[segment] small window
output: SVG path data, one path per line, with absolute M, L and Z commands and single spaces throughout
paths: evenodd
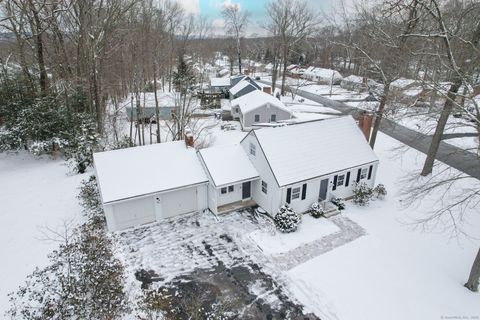
M 271 117 L 271 122 L 276 122 L 276 114 L 272 114 Z
M 341 186 L 345 184 L 344 183 L 345 175 L 339 175 L 337 181 L 337 186 Z
M 239 108 L 237 108 L 239 107 L 235 108 L 235 112 L 238 113 L 239 113 Z
M 368 173 L 368 175 L 367 179 L 370 180 L 372 176 L 373 166 L 374 165 L 370 165 Z
M 254 122 L 259 122 L 260 120 L 260 115 L 256 114 L 254 116 Z
M 221 187 L 221 194 L 226 194 L 227 192 L 227 187 L 223 187 L 222 189 Z
M 266 194 L 267 194 L 267 192 L 268 184 L 264 181 L 262 179 L 261 185 L 262 183 L 262 192 Z
M 256 153 L 256 146 L 252 143 L 250 143 L 250 154 L 254 155 L 255 157 Z
M 228 191 L 229 193 L 234 191 L 234 186 L 232 185 L 233 186 L 228 186 Z
M 299 187 L 295 187 L 297 188 L 293 188 L 292 191 L 291 200 L 300 198 L 300 192 L 301 188 Z
M 366 168 L 364 168 L 361 170 L 360 179 L 365 179 L 367 176 L 368 169 Z

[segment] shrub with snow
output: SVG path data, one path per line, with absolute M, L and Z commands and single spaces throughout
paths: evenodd
M 310 215 L 315 218 L 319 218 L 323 216 L 325 213 L 325 211 L 323 205 L 317 202 L 314 202 L 311 206 L 311 207 L 309 211 Z
M 277 213 L 274 218 L 275 226 L 276 224 L 277 229 L 284 233 L 288 233 L 293 232 L 297 229 L 298 226 L 301 221 L 301 217 L 292 209 L 286 204 L 281 207 Z
M 341 198 L 334 197 L 329 201 L 336 206 L 338 210 L 344 210 L 345 208 L 345 204 L 343 199 Z
M 384 185 L 383 184 L 379 184 L 373 189 L 373 193 L 374 193 L 376 198 L 380 199 L 384 199 L 387 194 L 387 191 Z
M 369 204 L 369 202 L 373 195 L 373 190 L 364 182 L 359 182 L 361 183 L 356 183 L 354 184 L 353 193 L 353 202 L 361 206 L 365 206 Z

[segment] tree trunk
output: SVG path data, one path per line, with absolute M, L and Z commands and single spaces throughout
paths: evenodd
M 131 104 L 130 121 L 130 146 L 132 147 L 134 145 L 133 142 L 132 137 L 133 139 L 133 125 L 134 107 L 134 99 L 132 94 L 131 99 Z
M 154 90 L 155 106 L 156 128 L 157 126 L 156 141 L 158 143 L 162 142 L 161 141 L 160 136 L 160 125 L 159 106 L 157 92 L 157 74 L 156 70 L 157 68 L 157 64 L 155 61 L 154 65 L 154 69 L 153 74 L 154 79 L 153 86 Z
M 461 79 L 457 79 L 451 86 L 447 95 L 447 99 L 446 100 L 438 121 L 435 132 L 433 136 L 421 174 L 422 176 L 426 176 L 432 173 L 433 166 L 438 150 L 439 146 L 441 142 L 443 133 L 449 117 L 453 109 L 454 105 L 454 101 L 457 93 L 462 83 Z
M 380 127 L 381 121 L 383 117 L 385 106 L 387 102 L 390 89 L 390 82 L 386 82 L 385 85 L 383 94 L 381 98 L 379 106 L 375 116 L 374 126 L 373 127 L 370 139 L 370 145 L 373 150 L 375 144 L 377 135 Z
M 478 292 L 479 283 L 480 277 L 480 248 L 473 263 L 471 270 L 468 281 L 466 282 L 464 286 L 469 289 L 469 290 L 474 292 Z
M 37 53 L 36 56 L 39 69 L 40 77 L 40 88 L 42 96 L 46 96 L 48 84 L 47 83 L 48 80 L 47 73 L 45 66 L 44 51 L 43 46 L 42 31 L 41 22 L 37 10 L 33 4 L 32 0 L 30 0 L 29 3 L 30 7 L 33 17 L 32 25 L 32 29 L 35 33 L 34 36 L 36 49 Z
M 238 65 L 239 70 L 239 74 L 242 74 L 242 70 L 241 53 L 240 41 L 240 37 L 241 36 L 237 35 L 237 49 L 238 61 L 239 67 Z
M 287 63 L 288 48 L 287 45 L 284 45 L 283 60 L 283 67 L 282 78 L 281 95 L 284 96 L 285 94 L 286 73 L 287 65 L 288 61 Z

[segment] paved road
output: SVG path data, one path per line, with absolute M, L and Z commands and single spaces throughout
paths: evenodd
M 436 159 L 445 163 L 454 168 L 480 180 L 480 159 L 477 155 L 446 143 L 442 142 L 439 148 Z M 426 154 L 430 145 L 431 137 L 398 124 L 388 119 L 384 118 L 380 127 L 380 131 L 401 142 L 417 150 Z M 359 113 L 359 109 L 349 106 L 342 102 L 332 100 L 322 96 L 301 90 L 296 95 L 298 95 L 310 100 L 323 104 L 323 105 L 339 111 L 343 114 L 349 114 L 354 116 Z M 269 84 L 267 81 L 263 83 Z

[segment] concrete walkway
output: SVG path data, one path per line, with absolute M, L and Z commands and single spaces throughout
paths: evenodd
M 316 240 L 305 244 L 287 252 L 277 255 L 271 257 L 274 263 L 284 270 L 289 270 L 318 256 L 350 242 L 366 234 L 365 230 L 360 226 L 342 214 L 341 214 L 328 219 L 340 228 L 340 230 Z
M 436 159 L 454 168 L 480 180 L 480 158 L 475 154 L 449 144 L 444 142 L 441 142 Z M 428 152 L 431 140 L 431 136 L 420 133 L 398 124 L 391 120 L 383 118 L 380 128 L 381 132 L 425 154 Z M 361 109 L 349 106 L 342 102 L 329 99 L 319 95 L 302 90 L 298 90 L 298 95 L 336 110 L 345 115 L 349 114 L 355 117 Z M 263 83 L 268 84 L 268 82 L 262 81 Z

